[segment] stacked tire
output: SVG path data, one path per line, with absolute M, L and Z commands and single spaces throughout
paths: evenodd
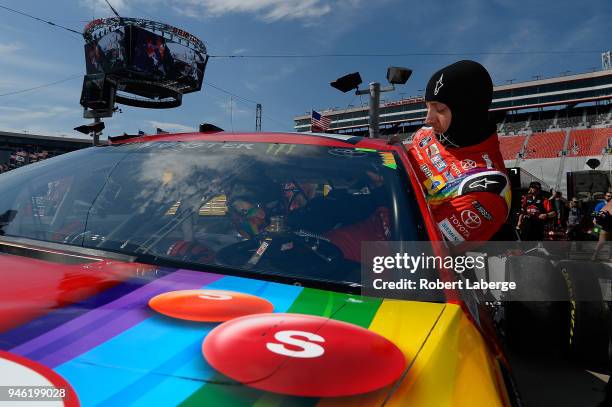
M 566 334 L 569 354 L 575 360 L 586 363 L 590 367 L 597 368 L 607 366 L 609 361 L 610 323 L 609 305 L 602 296 L 602 287 L 600 280 L 605 279 L 608 267 L 600 263 L 586 262 L 560 261 L 557 268 L 566 281 L 569 299 L 568 303 L 569 323 Z
M 516 281 L 517 289 L 508 293 L 505 305 L 505 336 L 509 347 L 520 352 L 553 355 L 565 355 L 585 366 L 596 369 L 609 367 L 610 357 L 610 329 L 612 321 L 610 315 L 609 306 L 602 294 L 602 283 L 610 272 L 609 267 L 601 263 L 568 261 L 560 261 L 555 265 L 547 258 L 530 256 L 510 257 L 506 263 L 506 281 Z
M 567 327 L 569 323 L 568 302 L 568 296 L 565 281 L 549 260 L 545 258 L 530 256 L 514 256 L 509 258 L 506 263 L 506 281 L 516 282 L 516 290 L 509 291 L 505 298 L 505 334 L 507 342 L 511 349 L 529 353 L 539 353 L 558 354 L 564 351 L 567 343 Z

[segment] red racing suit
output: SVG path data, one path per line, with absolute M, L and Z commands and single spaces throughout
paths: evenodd
M 414 136 L 411 143 L 407 145 L 410 160 L 414 167 L 435 220 L 444 237 L 453 244 L 460 245 L 467 241 L 487 241 L 497 232 L 508 216 L 511 200 L 511 189 L 499 148 L 498 135 L 494 134 L 479 144 L 467 147 L 455 148 L 447 148 L 440 143 L 431 127 L 422 127 Z

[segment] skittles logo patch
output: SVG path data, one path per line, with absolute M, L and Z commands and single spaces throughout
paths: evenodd
M 431 179 L 426 179 L 423 183 L 427 190 L 429 194 L 433 194 L 437 192 L 443 188 L 446 184 L 446 182 L 442 176 L 437 175 L 430 178 Z

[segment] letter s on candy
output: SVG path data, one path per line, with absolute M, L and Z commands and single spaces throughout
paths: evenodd
M 231 300 L 232 296 L 224 294 L 209 292 L 204 292 L 203 294 L 199 295 L 198 294 L 198 298 L 204 299 L 219 300 Z
M 279 331 L 274 336 L 275 339 L 284 344 L 274 343 L 266 343 L 267 349 L 275 353 L 286 356 L 298 358 L 315 358 L 324 354 L 324 348 L 317 344 L 296 338 L 293 336 L 299 336 L 304 337 L 313 342 L 325 342 L 324 338 L 316 334 L 304 331 L 290 330 L 285 331 Z M 287 348 L 283 344 L 291 345 L 302 348 L 302 350 L 292 350 Z

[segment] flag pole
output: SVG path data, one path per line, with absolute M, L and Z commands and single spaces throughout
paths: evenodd
M 312 134 L 313 130 L 313 116 L 314 110 L 315 109 L 311 108 L 310 126 L 310 131 Z

